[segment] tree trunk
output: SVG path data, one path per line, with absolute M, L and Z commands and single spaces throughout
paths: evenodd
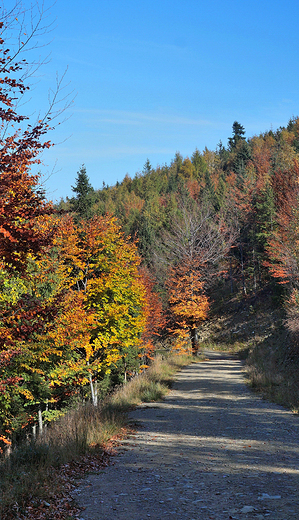
M 241 242 L 239 245 L 240 255 L 241 266 L 242 282 L 242 287 L 243 295 L 245 295 L 247 294 L 245 280 L 244 263 L 243 250 Z
M 125 358 L 123 358 L 124 362 L 124 381 L 126 384 L 127 380 L 127 364 Z
M 43 431 L 43 427 L 42 412 L 40 406 L 38 412 L 38 417 L 39 431 L 39 435 L 41 435 Z
M 92 378 L 91 373 L 89 376 L 90 387 L 91 389 L 92 404 L 96 407 L 98 403 L 98 395 L 97 380 L 93 381 Z
M 192 353 L 195 357 L 196 356 L 199 348 L 198 341 L 197 330 L 196 328 L 192 328 L 190 331 L 190 336 L 192 349 Z

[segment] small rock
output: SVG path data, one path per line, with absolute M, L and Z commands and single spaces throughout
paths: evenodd
M 245 513 L 244 514 L 253 512 L 256 509 L 252 506 L 244 506 L 240 511 L 241 513 Z
M 281 495 L 270 495 L 266 493 L 263 493 L 261 497 L 258 498 L 258 500 L 271 499 L 281 499 Z

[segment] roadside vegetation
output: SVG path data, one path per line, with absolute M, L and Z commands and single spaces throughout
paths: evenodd
M 133 378 L 128 382 L 116 389 L 95 407 L 91 403 L 79 404 L 53 423 L 39 437 L 29 439 L 21 444 L 8 456 L 0 461 L 1 481 L 0 504 L 0 520 L 25 519 L 52 519 L 63 520 L 72 518 L 78 512 L 70 500 L 69 492 L 72 488 L 74 480 L 86 472 L 98 470 L 106 465 L 113 451 L 113 445 L 132 431 L 128 423 L 128 411 L 143 402 L 152 402 L 160 399 L 168 393 L 174 377 L 178 370 L 192 361 L 192 356 L 185 354 L 167 354 L 157 356 L 147 371 Z
M 299 346 L 296 339 L 287 326 L 288 322 L 287 314 L 283 304 L 285 293 L 273 283 L 269 283 L 263 290 L 259 291 L 253 296 L 244 298 L 240 295 L 228 296 L 224 304 L 220 305 L 215 302 L 210 319 L 201 326 L 201 348 L 220 350 L 234 353 L 242 360 L 247 382 L 250 387 L 264 397 L 291 410 L 295 413 L 299 414 Z

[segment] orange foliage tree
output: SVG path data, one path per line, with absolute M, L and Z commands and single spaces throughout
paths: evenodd
M 268 260 L 264 263 L 269 270 L 271 275 L 281 284 L 285 284 L 288 288 L 288 296 L 285 300 L 287 316 L 287 326 L 292 333 L 299 334 L 299 229 L 298 225 L 299 219 L 299 162 L 295 160 L 292 168 L 286 171 L 279 171 L 273 176 L 272 183 L 276 205 L 276 224 L 267 246 Z
M 214 276 L 222 270 L 221 262 L 229 250 L 234 239 L 234 232 L 226 226 L 221 217 L 217 218 L 214 211 L 208 204 L 199 206 L 193 201 L 188 201 L 180 207 L 180 212 L 173 220 L 169 230 L 163 234 L 160 250 L 156 256 L 160 258 L 161 266 L 168 266 L 166 277 L 166 286 L 168 290 L 168 301 L 170 312 L 169 323 L 169 329 L 177 334 L 188 333 L 190 338 L 193 352 L 198 349 L 197 338 L 197 329 L 200 323 L 206 318 L 209 307 L 209 302 L 204 290 Z
M 93 404 L 97 404 L 98 394 L 98 383 L 115 368 L 126 377 L 132 358 L 138 361 L 141 344 L 141 337 L 145 324 L 145 289 L 138 271 L 140 261 L 135 244 L 125 238 L 115 218 L 108 215 L 104 217 L 95 216 L 88 221 L 82 221 L 76 226 L 71 216 L 66 216 L 60 221 L 52 248 L 44 259 L 39 263 L 42 267 L 42 274 L 47 272 L 46 279 L 51 280 L 51 288 L 55 287 L 54 300 L 60 299 L 54 321 L 48 323 L 44 334 L 45 342 L 50 343 L 54 353 L 61 352 L 60 365 L 55 364 L 50 374 L 52 387 L 78 383 L 82 385 L 90 383 Z
M 197 334 L 197 329 L 201 322 L 207 318 L 209 307 L 209 302 L 207 297 L 204 293 L 203 284 L 201 280 L 200 265 L 197 259 L 184 258 L 178 263 L 170 267 L 169 274 L 166 285 L 168 289 L 169 298 L 168 299 L 170 310 L 173 318 L 171 329 L 173 333 L 179 335 L 183 332 L 188 331 L 193 352 L 195 355 L 198 349 Z
M 165 315 L 163 309 L 162 300 L 158 293 L 155 290 L 155 280 L 147 267 L 143 266 L 139 270 L 141 278 L 141 281 L 145 289 L 145 303 L 144 308 L 146 321 L 145 324 L 141 339 L 141 344 L 142 348 L 141 357 L 143 357 L 145 365 L 154 358 L 155 346 L 155 340 L 159 338 L 161 335 L 166 323 Z
M 16 17 L 17 11 L 23 8 L 17 3 L 7 14 L 3 5 L 0 27 L 0 199 L 0 286 L 1 290 L 0 307 L 0 347 L 1 351 L 0 396 L 0 419 L 4 428 L 10 423 L 17 422 L 15 417 L 19 404 L 20 395 L 24 382 L 23 374 L 16 369 L 16 361 L 19 357 L 31 326 L 36 327 L 43 319 L 33 307 L 34 295 L 27 298 L 23 296 L 27 291 L 27 263 L 30 255 L 38 255 L 43 247 L 51 242 L 51 232 L 46 222 L 52 206 L 45 201 L 43 190 L 39 187 L 39 175 L 30 175 L 30 169 L 33 164 L 39 162 L 39 154 L 51 145 L 44 137 L 53 115 L 50 107 L 46 115 L 32 124 L 27 116 L 19 113 L 20 101 L 29 88 L 27 83 L 30 66 L 21 54 L 27 45 L 38 32 L 41 16 L 32 27 L 32 31 L 25 35 L 25 28 Z M 23 38 L 20 33 L 16 39 L 17 45 L 10 48 L 11 38 L 15 23 L 24 33 Z M 23 308 L 26 298 L 29 304 Z M 6 40 L 9 34 L 9 44 Z
M 57 91 L 43 117 L 33 121 L 26 115 L 18 113 L 26 91 L 30 90 L 28 79 L 32 65 L 23 57 L 23 53 L 30 44 L 34 47 L 34 38 L 44 31 L 41 26 L 42 18 L 42 10 L 32 14 L 31 23 L 31 28 L 28 32 L 23 23 L 18 20 L 17 15 L 24 19 L 25 13 L 18 13 L 22 6 L 17 3 L 7 14 L 2 7 L 2 20 L 0 24 L 0 174 L 0 261 L 5 263 L 6 269 L 14 267 L 21 269 L 26 265 L 26 259 L 29 252 L 36 253 L 50 239 L 42 225 L 43 216 L 51 212 L 51 205 L 45 201 L 44 193 L 39 184 L 40 175 L 31 175 L 30 170 L 33 164 L 40 163 L 40 153 L 51 146 L 50 141 L 45 138 L 53 118 L 57 116 Z M 16 45 L 13 38 L 14 31 L 22 31 L 15 37 Z M 38 14 L 36 19 L 33 14 Z
M 299 286 L 299 231 L 298 227 L 299 209 L 299 162 L 295 160 L 292 168 L 286 171 L 277 171 L 273 177 L 272 181 L 272 185 L 275 198 L 276 214 L 276 223 L 271 236 L 268 241 L 267 251 L 270 259 L 264 264 L 269 268 L 271 275 L 276 278 L 282 283 L 286 283 L 290 282 L 294 286 Z

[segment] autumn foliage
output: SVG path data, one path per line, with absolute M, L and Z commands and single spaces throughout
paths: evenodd
M 122 375 L 138 369 L 140 363 L 141 337 L 146 324 L 145 290 L 139 270 L 140 260 L 135 243 L 125 236 L 113 216 L 96 216 L 90 220 L 76 220 L 70 215 L 58 216 L 53 213 L 53 207 L 46 199 L 40 184 L 40 175 L 31 173 L 32 166 L 40 163 L 40 153 L 51 146 L 45 135 L 50 129 L 53 113 L 53 105 L 43 118 L 33 122 L 18 110 L 18 102 L 31 86 L 26 82 L 28 67 L 27 60 L 18 58 L 22 48 L 11 50 L 5 41 L 5 24 L 1 21 L 0 54 L 0 116 L 1 120 L 0 139 L 0 350 L 0 433 L 3 446 L 37 421 L 54 418 L 69 401 L 89 386 L 93 403 L 97 404 L 98 386 L 113 370 Z
M 196 332 L 201 322 L 207 318 L 209 307 L 209 302 L 207 297 L 204 292 L 204 288 L 201 279 L 200 264 L 198 260 L 183 258 L 181 262 L 173 266 L 169 270 L 169 276 L 167 282 L 168 292 L 169 296 L 168 300 L 172 319 L 171 329 L 174 334 L 179 335 L 187 331 L 190 337 L 193 353 L 197 352 L 199 346 L 196 337 Z
M 138 357 L 142 332 L 145 326 L 145 289 L 138 271 L 140 261 L 134 244 L 125 239 L 113 216 L 97 217 L 76 227 L 71 217 L 65 216 L 56 227 L 52 245 L 44 247 L 43 256 L 35 257 L 31 254 L 26 275 L 27 293 L 6 308 L 2 315 L 2 348 L 9 354 L 15 375 L 20 373 L 20 379 L 10 379 L 19 397 L 20 402 L 26 404 L 26 415 L 21 411 L 20 421 L 26 420 L 30 422 L 39 409 L 59 409 L 66 398 L 77 392 L 80 387 L 90 385 L 93 403 L 97 403 L 99 383 L 121 359 L 127 370 L 130 365 L 130 357 L 133 349 Z M 9 399 L 7 405 L 14 406 Z
M 142 333 L 141 342 L 142 349 L 141 352 L 141 356 L 146 364 L 153 359 L 157 341 L 163 334 L 166 323 L 166 318 L 163 309 L 162 299 L 154 289 L 155 287 L 155 280 L 149 269 L 143 266 L 139 270 L 142 284 L 145 290 L 145 300 L 144 309 L 146 321 L 145 322 L 145 326 Z
M 132 179 L 127 175 L 121 184 L 96 191 L 91 186 L 84 166 L 79 172 L 76 186 L 72 188 L 76 196 L 54 207 L 46 198 L 40 183 L 40 175 L 32 174 L 32 166 L 40 163 L 40 154 L 52 145 L 45 135 L 50 130 L 53 114 L 50 108 L 44 117 L 33 122 L 18 111 L 19 101 L 29 88 L 25 81 L 27 61 L 18 59 L 18 53 L 11 52 L 5 41 L 5 25 L 0 22 L 0 283 L 0 450 L 12 444 L 37 422 L 50 421 L 60 415 L 70 402 L 90 399 L 95 406 L 105 392 L 145 369 L 154 357 L 156 346 L 166 337 L 191 346 L 194 355 L 199 350 L 198 329 L 207 316 L 219 287 L 239 292 L 246 298 L 273 278 L 288 287 L 286 302 L 289 330 L 299 331 L 299 241 L 298 230 L 299 208 L 299 119 L 291 120 L 288 127 L 246 140 L 244 127 L 235 121 L 227 149 L 222 144 L 215 150 L 195 151 L 191 157 L 183 158 L 178 152 L 170 165 L 153 169 L 148 160 L 143 171 Z

